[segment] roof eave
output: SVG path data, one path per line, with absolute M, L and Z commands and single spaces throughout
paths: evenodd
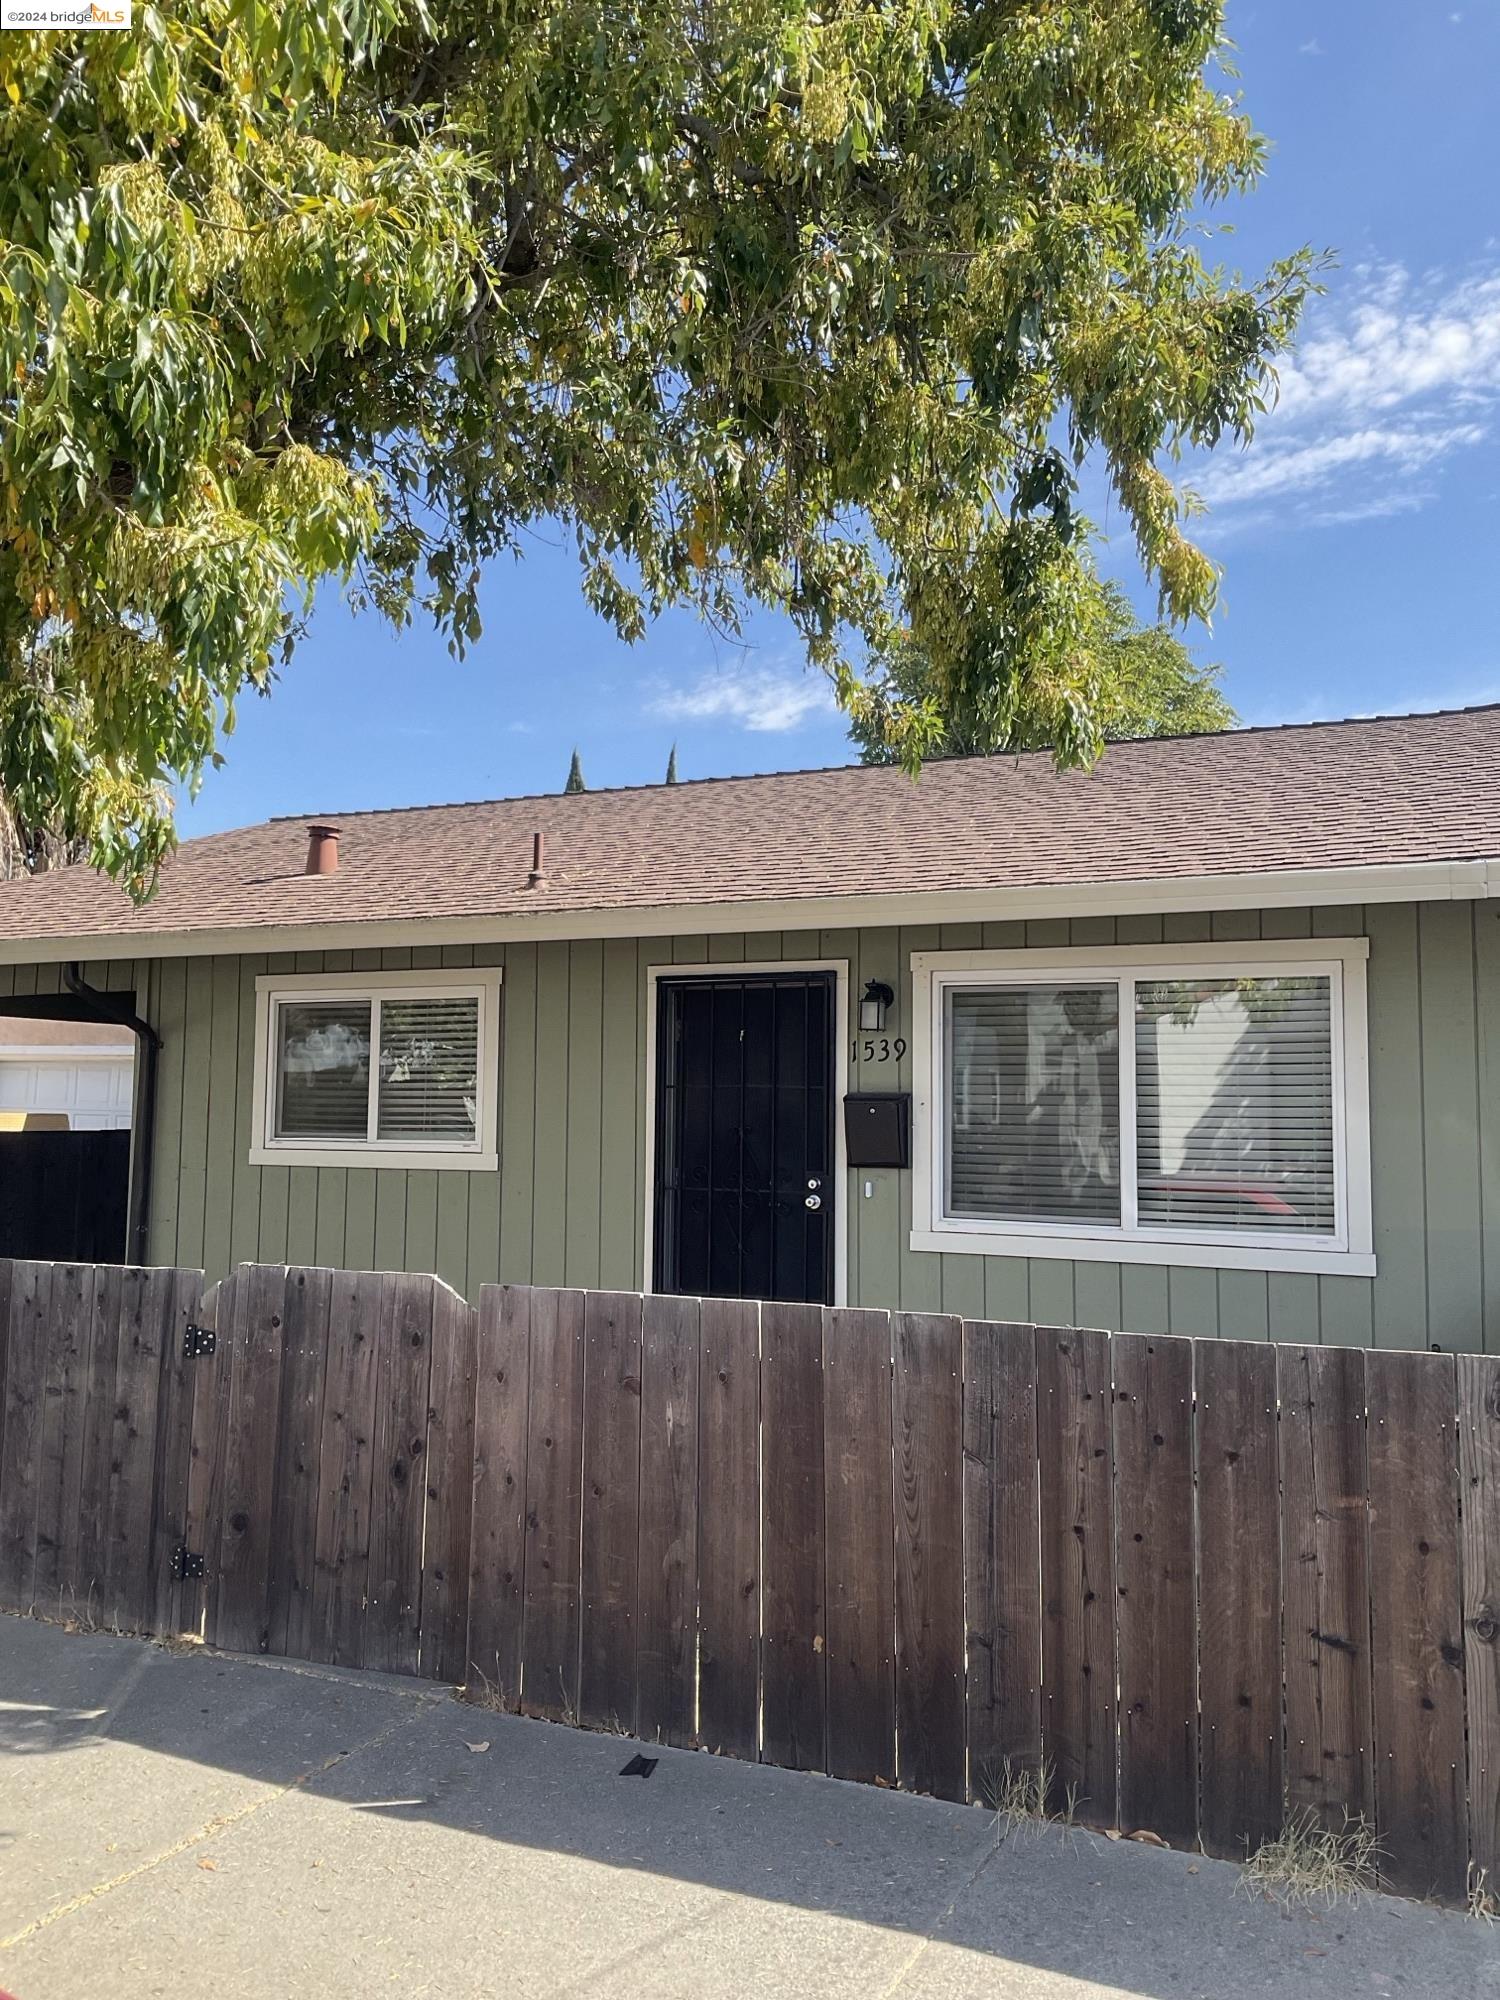
M 611 938 L 655 938 L 777 930 L 812 930 L 1028 919 L 1480 899 L 1500 894 L 1499 858 L 1253 872 L 1000 889 L 960 889 L 592 909 L 556 909 L 446 918 L 403 918 L 233 926 L 139 933 L 75 934 L 44 938 L 0 938 L 0 965 L 339 949 Z

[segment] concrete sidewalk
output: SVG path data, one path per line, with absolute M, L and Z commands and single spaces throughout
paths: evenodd
M 468 1996 L 854 1996 L 856 2000 L 1086 2000 L 1128 1994 L 1159 2000 L 1450 1994 L 1500 2000 L 1500 1933 L 1454 1915 L 1384 1899 L 1319 1917 L 1290 1916 L 1235 1892 L 1237 1870 L 1172 1852 L 1048 1830 L 998 1843 L 988 1815 L 860 1787 L 666 1750 L 649 1780 L 618 1775 L 634 1744 L 482 1712 L 414 1682 L 159 1648 L 0 1616 L 0 1987 L 24 2000 L 195 1993 L 259 2000 L 382 1992 L 463 2000 Z

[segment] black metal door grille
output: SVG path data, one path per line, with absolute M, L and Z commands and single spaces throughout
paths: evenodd
M 661 980 L 658 985 L 654 1289 L 677 1293 L 820 1302 L 831 1302 L 834 1198 L 834 977 L 825 973 L 770 974 Z

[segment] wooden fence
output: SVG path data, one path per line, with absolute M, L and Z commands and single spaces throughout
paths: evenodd
M 1404 1892 L 1461 1899 L 1474 1869 L 1500 1880 L 1500 1359 L 1122 1335 L 794 1305 L 487 1287 L 474 1307 L 431 1278 L 244 1266 L 204 1299 L 200 1272 L 0 1264 L 0 1604 L 160 1633 L 191 1628 L 220 1646 L 477 1682 L 519 1710 L 833 1775 L 983 1802 L 1010 1769 L 1042 1769 L 1080 1820 L 1240 1857 L 1304 1808 L 1332 1825 L 1359 1814 L 1378 1831 L 1384 1880 Z

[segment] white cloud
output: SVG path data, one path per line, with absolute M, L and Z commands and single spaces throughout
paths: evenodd
M 1351 467 L 1378 463 L 1407 474 L 1460 447 L 1478 443 L 1487 435 L 1482 424 L 1470 424 L 1430 430 L 1417 426 L 1371 427 L 1310 441 L 1253 449 L 1248 455 L 1214 464 L 1197 483 L 1197 491 L 1211 504 L 1220 505 L 1279 493 L 1325 488 Z M 1368 497 L 1358 504 L 1370 507 Z
M 1314 57 L 1321 56 L 1323 51 L 1316 37 L 1315 37 L 1299 45 L 1299 53 L 1305 56 Z
M 1416 287 L 1398 266 L 1365 273 L 1362 292 L 1328 331 L 1311 333 L 1282 371 L 1278 415 L 1285 418 L 1323 410 L 1377 412 L 1429 398 L 1488 400 L 1500 393 L 1500 273 L 1468 280 L 1435 297 L 1430 287 Z
M 1205 461 L 1188 480 L 1215 509 L 1220 531 L 1342 525 L 1416 511 L 1437 498 L 1441 465 L 1487 439 L 1500 406 L 1500 271 L 1493 262 L 1465 278 L 1415 278 L 1398 264 L 1358 265 L 1309 307 L 1306 337 L 1281 372 L 1280 395 L 1247 454 Z
M 743 665 L 704 675 L 690 687 L 663 690 L 648 703 L 652 713 L 665 719 L 697 721 L 726 720 L 756 733 L 784 733 L 798 728 L 812 716 L 832 712 L 835 706 L 831 686 L 821 674 L 801 668 Z

